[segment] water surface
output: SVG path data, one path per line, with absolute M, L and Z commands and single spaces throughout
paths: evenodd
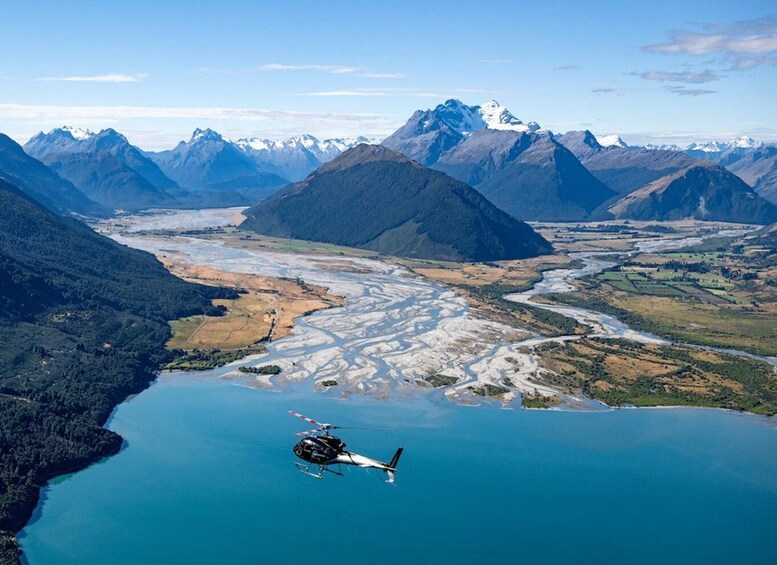
M 711 409 L 627 410 L 585 413 L 465 408 L 421 398 L 411 402 L 365 400 L 339 401 L 318 396 L 303 387 L 278 394 L 198 377 L 169 376 L 118 409 L 109 426 L 126 438 L 129 446 L 116 456 L 57 482 L 47 491 L 40 518 L 27 527 L 20 542 L 31 564 L 214 563 L 297 563 L 310 560 L 320 563 L 471 563 L 475 562 L 590 563 L 765 563 L 777 550 L 777 431 L 773 420 Z M 285 414 L 289 408 L 339 424 L 396 426 L 396 431 L 342 431 L 352 450 L 387 459 L 399 444 L 405 447 L 395 488 L 384 483 L 381 476 L 358 469 L 319 481 L 298 473 L 290 449 L 305 424 Z

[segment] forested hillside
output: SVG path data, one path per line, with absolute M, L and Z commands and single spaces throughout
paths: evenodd
M 155 369 L 167 354 L 163 345 L 171 333 L 167 321 L 184 315 L 219 312 L 211 304 L 211 298 L 234 296 L 232 291 L 190 284 L 171 275 L 153 255 L 128 248 L 96 233 L 78 221 L 55 216 L 8 183 L 0 180 L 0 562 L 16 560 L 13 533 L 24 525 L 37 503 L 39 488 L 53 476 L 79 468 L 119 450 L 122 437 L 101 427 L 115 406 L 129 394 L 142 390 L 154 377 Z

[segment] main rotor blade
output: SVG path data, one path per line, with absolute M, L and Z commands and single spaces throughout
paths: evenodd
M 295 435 L 300 436 L 307 436 L 313 434 L 320 433 L 318 432 L 324 431 L 325 428 L 315 428 L 317 429 L 310 430 L 303 432 L 295 433 Z
M 330 429 L 336 429 L 359 430 L 396 430 L 396 428 L 390 427 L 363 427 L 341 426 L 330 426 Z
M 295 416 L 315 425 L 323 427 L 330 427 L 329 424 L 319 422 L 311 418 L 305 416 L 292 410 L 289 410 L 289 413 L 294 416 Z

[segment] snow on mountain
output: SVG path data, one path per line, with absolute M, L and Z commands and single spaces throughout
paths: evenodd
M 431 110 L 424 126 L 429 127 L 435 119 L 441 119 L 457 132 L 466 137 L 484 127 L 496 130 L 509 130 L 521 132 L 535 132 L 541 129 L 537 122 L 524 123 L 496 101 L 492 100 L 478 106 L 469 106 L 456 99 L 451 99 Z
M 614 147 L 627 148 L 628 146 L 622 139 L 619 135 L 615 134 L 608 134 L 606 135 L 596 136 L 596 139 L 599 144 L 604 147 Z
M 728 148 L 728 144 L 714 141 L 710 142 L 702 143 L 695 142 L 688 145 L 685 149 L 685 151 L 698 151 L 706 153 L 716 153 L 721 152 Z
M 537 132 L 541 127 L 535 122 L 531 122 L 525 124 L 497 102 L 494 99 L 479 106 L 477 112 L 481 119 L 484 125 L 490 129 L 503 130 L 509 130 L 523 132 Z
M 260 166 L 269 171 L 275 172 L 291 180 L 300 180 L 320 165 L 335 158 L 345 151 L 362 143 L 377 143 L 363 136 L 352 138 L 336 138 L 320 140 L 309 133 L 284 139 L 276 140 L 256 137 L 239 139 L 233 143 Z
M 193 143 L 199 141 L 209 141 L 220 142 L 227 141 L 217 132 L 209 128 L 204 129 L 196 128 L 193 133 L 189 143 Z
M 733 147 L 740 148 L 753 149 L 763 147 L 764 143 L 760 141 L 755 140 L 748 136 L 740 136 L 729 142 L 728 145 L 729 148 Z
M 673 151 L 682 151 L 681 147 L 675 144 L 647 144 L 643 146 L 646 149 L 652 150 Z
M 73 138 L 77 140 L 82 141 L 94 136 L 96 134 L 88 129 L 80 128 L 69 126 L 63 126 L 59 131 L 64 131 L 69 133 Z M 57 130 L 52 130 L 49 134 L 55 133 Z

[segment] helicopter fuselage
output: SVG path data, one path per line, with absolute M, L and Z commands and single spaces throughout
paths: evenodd
M 317 436 L 310 435 L 305 437 L 294 446 L 293 451 L 297 457 L 305 461 L 317 464 L 325 464 L 337 462 L 338 456 L 345 453 L 345 443 L 338 438 L 328 435 Z

